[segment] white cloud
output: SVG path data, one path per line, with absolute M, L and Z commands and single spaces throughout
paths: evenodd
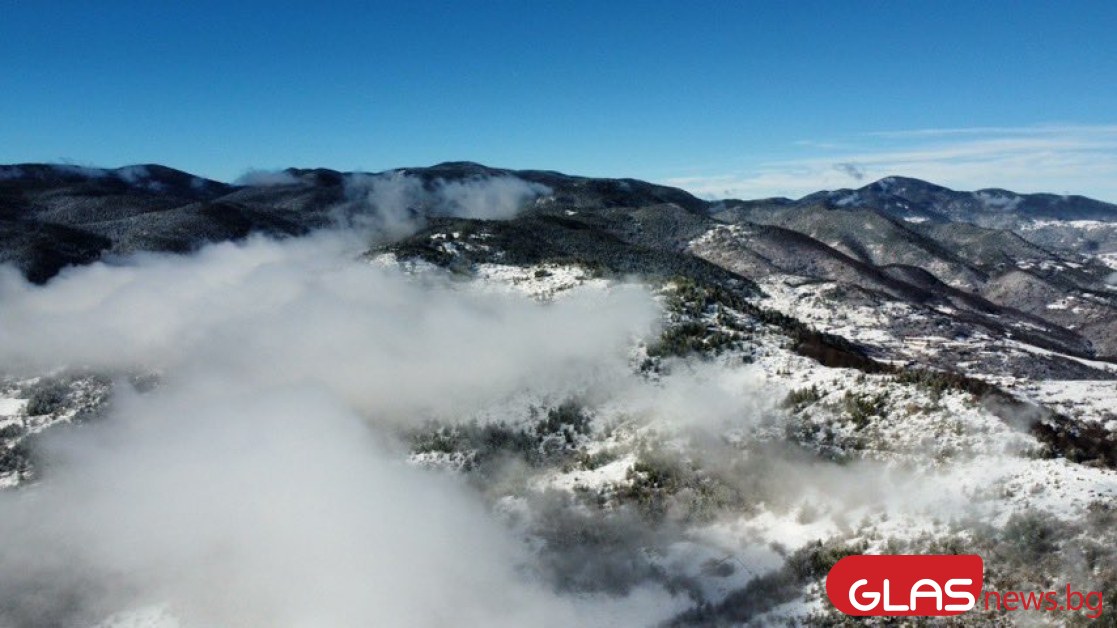
M 45 369 L 62 364 L 80 364 L 111 371 L 146 366 L 241 381 L 245 385 L 284 386 L 317 381 L 355 407 L 384 419 L 442 412 L 460 415 L 484 399 L 591 377 L 590 368 L 603 362 L 625 371 L 624 349 L 634 332 L 650 330 L 655 310 L 646 294 L 636 289 L 580 293 L 548 308 L 523 299 L 466 291 L 453 284 L 421 286 L 379 266 L 353 262 L 363 249 L 360 237 L 326 233 L 288 241 L 253 238 L 247 242 L 212 245 L 192 256 L 140 255 L 129 266 L 94 265 L 67 270 L 43 289 L 29 284 L 7 266 L 0 280 L 0 360 Z
M 76 176 L 88 178 L 102 178 L 108 175 L 107 171 L 101 168 L 86 166 L 70 163 L 60 163 L 49 166 L 56 172 L 63 175 Z
M 399 171 L 376 174 L 353 173 L 345 177 L 345 193 L 349 202 L 335 209 L 335 216 L 341 224 L 353 224 L 398 238 L 419 228 L 427 217 L 445 216 L 476 219 L 509 219 L 515 216 L 529 201 L 552 192 L 547 186 L 510 176 L 482 177 L 453 181 L 438 179 L 428 183 L 416 176 Z
M 750 172 L 733 172 L 673 178 L 665 181 L 707 198 L 757 198 L 773 196 L 799 197 L 818 190 L 860 186 L 864 183 L 851 173 L 861 173 L 866 181 L 893 175 L 908 176 L 963 190 L 997 187 L 1025 193 L 1043 192 L 1081 194 L 1112 202 L 1117 201 L 1117 125 L 1095 126 L 1057 126 L 1006 128 L 951 128 L 868 133 L 850 141 L 857 148 L 826 149 L 819 143 L 799 143 L 800 147 L 814 153 L 799 159 L 762 163 Z
M 279 242 L 262 238 L 216 245 L 189 256 L 142 255 L 123 266 L 94 265 L 69 270 L 44 286 L 30 285 L 8 266 L 0 269 L 0 361 L 37 371 L 77 364 L 110 371 L 153 369 L 163 373 L 162 386 L 140 396 L 119 385 L 106 420 L 48 436 L 44 481 L 23 491 L 0 493 L 0 625 L 89 625 L 117 610 L 163 604 L 186 626 L 436 626 L 440 625 L 537 626 L 649 624 L 678 610 L 679 600 L 655 587 L 637 588 L 627 597 L 559 595 L 531 569 L 527 551 L 458 480 L 402 464 L 390 438 L 397 428 L 435 418 L 456 419 L 515 398 L 563 398 L 590 383 L 629 376 L 627 348 L 633 336 L 648 333 L 658 314 L 651 296 L 639 288 L 579 292 L 550 305 L 435 278 L 414 282 L 400 271 L 358 261 L 360 238 L 327 233 Z
M 239 176 L 234 182 L 235 185 L 262 187 L 272 187 L 298 185 L 302 183 L 300 179 L 290 172 L 283 170 L 273 171 L 252 169 Z
M 142 183 L 150 177 L 150 172 L 144 165 L 135 165 L 119 168 L 114 171 L 117 177 L 130 184 L 137 184 Z

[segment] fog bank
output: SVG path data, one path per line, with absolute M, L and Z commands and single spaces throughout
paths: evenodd
M 208 247 L 191 256 L 140 255 L 122 264 L 69 269 L 45 286 L 30 285 L 9 267 L 0 272 L 0 360 L 29 374 L 69 365 L 109 372 L 159 372 L 163 383 L 152 392 L 137 394 L 121 381 L 105 420 L 51 433 L 42 447 L 43 481 L 0 497 L 0 626 L 90 625 L 118 610 L 161 604 L 185 626 L 237 625 L 282 626 L 603 625 L 664 617 L 678 603 L 661 590 L 640 589 L 622 598 L 560 596 L 550 591 L 533 572 L 524 550 L 455 479 L 408 466 L 392 454 L 383 434 L 421 420 L 467 416 L 523 395 L 560 397 L 627 374 L 627 346 L 653 327 L 657 312 L 647 292 L 629 287 L 575 294 L 548 305 L 434 277 L 416 278 L 358 260 L 359 239 L 323 232 L 310 237 L 279 242 L 263 238 Z

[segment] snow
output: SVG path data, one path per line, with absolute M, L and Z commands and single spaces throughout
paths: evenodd
M 838 285 L 834 282 L 820 281 L 804 277 L 776 274 L 763 279 L 757 282 L 766 296 L 758 301 L 758 305 L 792 316 L 822 331 L 835 334 L 870 347 L 900 346 L 904 342 L 888 331 L 890 321 L 898 319 L 915 320 L 923 316 L 915 308 L 908 304 L 897 301 L 887 301 L 876 307 L 849 305 L 837 308 L 825 294 Z
M 1111 470 L 1094 468 L 1058 459 L 1044 459 L 1007 455 L 977 457 L 941 470 L 928 478 L 926 490 L 934 491 L 940 496 L 925 502 L 942 514 L 963 506 L 962 514 L 977 514 L 990 523 L 1001 525 L 1013 514 L 1026 511 L 1042 511 L 1065 520 L 1073 520 L 1083 515 L 1089 503 L 1117 499 L 1117 473 Z M 905 536 L 899 530 L 889 530 L 891 536 Z
M 430 262 L 416 258 L 405 260 L 399 260 L 395 254 L 390 252 L 376 255 L 370 259 L 370 263 L 376 266 L 399 270 L 411 275 L 437 275 L 445 273 L 445 269 Z
M 1048 406 L 1066 415 L 1081 421 L 1114 423 L 1110 429 L 1117 429 L 1117 382 L 1092 380 L 1044 380 L 1028 382 L 1017 389 L 1021 395 L 1031 400 Z
M 1098 261 L 1112 269 L 1117 270 L 1117 253 L 1104 253 L 1094 256 Z M 1114 283 L 1112 280 L 1110 283 Z
M 582 267 L 571 265 L 545 264 L 525 266 L 517 266 L 486 263 L 476 265 L 474 269 L 474 277 L 490 289 L 523 294 L 539 300 L 550 300 L 575 288 L 608 289 L 611 284 L 608 280 L 592 277 L 590 273 Z
M 549 487 L 572 491 L 579 488 L 600 489 L 623 483 L 626 479 L 628 472 L 636 461 L 636 455 L 628 454 L 619 459 L 592 470 L 577 470 L 541 479 L 540 487 Z
M 1058 357 L 1063 359 L 1070 360 L 1097 370 L 1113 373 L 1117 373 L 1117 364 L 1106 362 L 1081 358 L 1059 353 L 1051 350 L 1041 348 L 1014 340 L 1004 340 L 1003 344 L 1009 347 L 1018 349 L 1033 354 Z
M 1039 260 L 1019 260 L 1016 264 L 1017 268 L 1024 270 L 1030 270 L 1036 268 L 1045 271 L 1061 271 L 1080 267 L 1081 266 L 1070 262 L 1057 261 L 1048 259 L 1043 259 Z
M 819 517 L 808 523 L 804 523 L 800 515 L 802 511 L 790 512 L 782 515 L 770 510 L 766 510 L 755 516 L 739 520 L 736 529 L 742 534 L 756 542 L 766 545 L 776 543 L 791 551 L 802 547 L 811 542 L 828 538 L 839 532 L 838 525 L 825 517 Z
M 13 417 L 18 415 L 22 412 L 28 401 L 27 399 L 13 398 L 8 398 L 0 397 L 0 417 Z
M 1071 228 L 1088 231 L 1117 227 L 1117 223 L 1105 221 L 1089 220 L 1045 220 L 1038 219 L 1022 224 L 1018 228 L 1024 231 L 1032 231 L 1050 227 L 1065 228 Z
M 922 533 L 948 532 L 947 525 L 974 515 L 995 525 L 1003 525 L 1015 512 L 1042 511 L 1066 520 L 1081 519 L 1090 503 L 1117 501 L 1117 471 L 1053 459 L 1041 459 L 1030 454 L 1040 446 L 1023 425 L 1012 425 L 986 411 L 970 394 L 948 392 L 934 401 L 916 387 L 899 385 L 886 376 L 866 376 L 851 370 L 826 368 L 776 347 L 755 362 L 764 370 L 770 386 L 791 390 L 815 386 L 822 397 L 802 412 L 814 423 L 829 426 L 840 439 L 859 435 L 868 443 L 858 454 L 867 462 L 883 464 L 877 474 L 888 474 L 892 468 L 920 470 L 895 499 L 881 498 L 859 508 L 828 508 L 828 496 L 819 494 L 806 499 L 819 513 L 816 518 L 802 518 L 799 511 L 763 510 L 738 522 L 740 529 L 749 531 L 757 541 L 777 542 L 791 549 L 817 539 L 840 537 L 848 522 L 861 521 L 863 530 L 879 539 L 914 540 Z M 869 345 L 894 343 L 909 351 L 935 352 L 980 347 L 992 352 L 1024 352 L 1063 357 L 1106 372 L 1117 372 L 1116 365 L 1058 354 L 1013 340 L 994 339 L 984 335 L 959 342 L 938 336 L 894 338 L 877 327 L 904 310 L 882 315 L 879 308 L 845 308 L 837 313 L 820 294 L 829 284 L 790 277 L 770 277 L 761 283 L 767 295 L 758 304 L 790 314 L 822 330 L 833 332 Z M 1081 421 L 1105 421 L 1109 429 L 1117 429 L 1117 381 L 1035 381 L 1013 378 L 1001 383 L 1021 398 L 1042 403 Z M 859 430 L 841 420 L 839 401 L 846 393 L 871 396 L 886 393 L 885 411 Z M 790 604 L 789 612 L 810 613 L 811 607 L 806 599 Z M 829 499 L 842 506 L 841 497 Z

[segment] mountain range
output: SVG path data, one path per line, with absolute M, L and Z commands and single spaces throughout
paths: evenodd
M 428 189 L 440 184 L 507 177 L 549 190 L 509 220 L 481 222 L 417 198 L 401 201 L 415 232 L 393 247 L 444 264 L 451 260 L 425 238 L 428 232 L 482 228 L 500 244 L 486 249 L 457 252 L 458 263 L 476 263 L 500 255 L 524 263 L 576 258 L 614 272 L 668 276 L 681 273 L 715 274 L 744 283 L 780 274 L 839 285 L 856 302 L 902 301 L 934 315 L 936 322 L 896 321 L 906 335 L 945 329 L 946 336 L 983 332 L 1019 338 L 1032 345 L 1083 358 L 1117 357 L 1117 291 L 1113 265 L 1117 257 L 1117 206 L 1077 196 L 1014 193 L 997 189 L 959 192 L 915 179 L 889 177 L 854 190 L 821 191 L 798 199 L 704 201 L 684 191 L 630 179 L 596 179 L 543 171 L 509 171 L 468 163 L 447 163 L 427 168 L 408 168 L 371 175 L 316 169 L 291 169 L 230 185 L 154 164 L 112 170 L 40 164 L 0 165 L 0 262 L 12 263 L 32 281 L 43 283 L 66 267 L 143 251 L 183 253 L 213 242 L 240 239 L 254 233 L 292 237 L 335 223 L 340 213 L 359 216 L 369 202 L 355 182 L 407 176 Z

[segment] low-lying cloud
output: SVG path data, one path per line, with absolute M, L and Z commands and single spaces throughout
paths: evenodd
M 359 230 L 380 240 L 393 240 L 407 236 L 422 228 L 429 219 L 441 217 L 494 220 L 511 219 L 534 200 L 553 192 L 548 186 L 524 180 L 512 175 L 480 176 L 450 180 L 439 178 L 428 180 L 402 170 L 379 173 L 346 173 L 342 175 L 342 200 L 330 208 L 329 212 L 335 224 L 342 228 Z M 249 170 L 234 182 L 238 185 L 256 187 L 279 187 L 303 185 L 307 183 L 290 171 Z
M 401 237 L 421 226 L 423 220 L 433 217 L 454 217 L 474 219 L 508 219 L 514 217 L 529 201 L 552 192 L 547 186 L 523 180 L 513 176 L 482 177 L 458 180 L 437 179 L 426 183 L 420 178 L 402 171 L 394 171 L 380 174 L 349 174 L 345 180 L 345 195 L 348 201 L 335 212 L 342 223 L 372 229 L 392 237 Z
M 244 173 L 233 182 L 237 185 L 260 187 L 275 187 L 296 185 L 300 185 L 302 181 L 292 173 L 285 170 L 274 171 L 253 169 Z
M 584 605 L 553 595 L 522 569 L 527 556 L 452 478 L 390 462 L 363 421 L 324 390 L 308 385 L 274 389 L 222 390 L 177 385 L 146 397 L 120 400 L 111 421 L 55 440 L 50 451 L 57 467 L 45 483 L 25 493 L 0 496 L 0 564 L 0 613 L 5 625 L 66 625 L 97 619 L 122 609 L 162 605 L 185 626 L 246 626 L 493 625 L 498 626 L 604 624 L 609 612 L 641 613 L 636 604 L 650 604 L 643 614 L 655 609 L 656 601 L 648 591 L 609 603 L 603 597 Z
M 423 407 L 433 412 L 459 411 L 473 400 L 592 375 L 591 369 L 607 363 L 621 369 L 624 349 L 634 334 L 648 332 L 655 314 L 648 294 L 638 289 L 580 293 L 547 308 L 518 297 L 482 292 L 430 278 L 425 285 L 405 279 L 399 271 L 357 262 L 361 241 L 327 233 L 283 242 L 262 238 L 207 247 L 194 256 L 141 255 L 125 266 L 96 265 L 65 271 L 44 289 L 28 284 L 9 268 L 0 281 L 0 359 L 39 370 L 65 363 L 102 369 L 158 368 L 199 377 L 234 379 L 244 385 L 273 386 L 317 382 L 364 411 L 392 417 Z
M 633 287 L 579 294 L 545 305 L 431 277 L 418 282 L 399 271 L 357 261 L 359 241 L 327 233 L 281 242 L 260 238 L 212 246 L 190 256 L 144 255 L 122 265 L 70 269 L 45 286 L 32 286 L 7 267 L 0 278 L 0 360 L 31 373 L 69 364 L 117 373 L 157 371 L 163 384 L 142 396 L 119 384 L 106 420 L 51 435 L 45 443 L 43 480 L 25 490 L 0 495 L 0 625 L 91 625 L 117 610 L 162 605 L 186 626 L 237 625 L 308 626 L 429 625 L 597 625 L 663 617 L 676 600 L 658 589 L 637 589 L 626 597 L 566 597 L 555 593 L 534 575 L 522 547 L 454 479 L 402 464 L 388 436 L 399 426 L 472 415 L 525 395 L 557 398 L 625 374 L 631 338 L 649 333 L 658 315 L 649 294 Z

